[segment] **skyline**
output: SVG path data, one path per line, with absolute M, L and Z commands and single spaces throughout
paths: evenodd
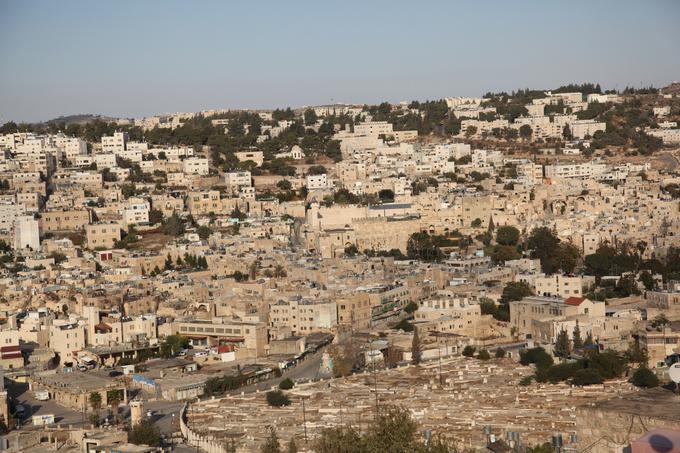
M 116 117 L 137 117 L 181 111 L 196 111 L 214 108 L 270 108 L 325 104 L 333 102 L 370 103 L 433 99 L 448 96 L 479 96 L 488 91 L 509 91 L 521 88 L 551 89 L 566 83 L 599 82 L 603 88 L 622 89 L 626 86 L 663 86 L 680 78 L 679 29 L 680 3 L 664 0 L 641 4 L 630 2 L 598 2 L 595 6 L 584 1 L 545 5 L 527 0 L 510 4 L 492 1 L 479 4 L 432 2 L 425 6 L 394 2 L 348 3 L 338 7 L 299 1 L 295 6 L 265 2 L 249 6 L 203 2 L 199 11 L 181 2 L 135 2 L 97 3 L 74 1 L 63 4 L 42 1 L 0 2 L 0 48 L 6 64 L 0 78 L 0 121 L 44 121 L 63 115 L 90 113 Z

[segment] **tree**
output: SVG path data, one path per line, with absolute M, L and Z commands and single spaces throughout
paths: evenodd
M 490 360 L 491 357 L 489 353 L 486 349 L 482 349 L 478 352 L 477 359 L 485 361 Z
M 421 363 L 422 357 L 422 345 L 418 333 L 418 329 L 414 329 L 414 333 L 413 335 L 411 351 L 412 355 L 412 364 L 417 365 Z
M 93 410 L 98 412 L 100 410 L 102 403 L 102 397 L 100 393 L 98 392 L 92 392 L 89 396 L 89 403 Z
M 498 347 L 495 352 L 495 357 L 498 358 L 505 358 L 507 353 L 506 352 L 503 348 L 499 347 Z
M 266 393 L 266 399 L 269 406 L 276 407 L 281 407 L 290 405 L 291 401 L 289 397 L 279 390 L 273 390 L 275 391 L 270 391 Z
M 570 345 L 568 333 L 563 328 L 558 334 L 556 339 L 555 346 L 555 353 L 558 357 L 567 358 L 570 353 Z
M 477 127 L 471 125 L 466 128 L 465 134 L 468 138 L 475 135 L 477 132 Z
M 540 259 L 543 272 L 547 274 L 553 274 L 560 268 L 559 257 L 559 249 L 560 240 L 548 227 L 538 227 L 533 230 L 530 235 L 527 243 L 528 247 L 531 251 L 531 257 Z
M 175 212 L 170 217 L 166 219 L 162 227 L 162 233 L 173 236 L 179 236 L 185 233 L 185 228 L 184 224 L 180 218 Z
M 574 350 L 579 350 L 583 348 L 583 341 L 581 337 L 580 327 L 579 326 L 578 322 L 577 322 L 574 328 L 573 333 L 573 337 L 572 341 Z
M 579 249 L 574 245 L 570 243 L 561 243 L 559 250 L 559 266 L 564 272 L 568 274 L 572 274 L 581 261 L 581 254 Z
M 532 127 L 526 124 L 522 125 L 519 129 L 519 135 L 522 139 L 526 140 L 530 139 L 533 133 Z
M 291 438 L 287 445 L 286 450 L 287 453 L 298 453 L 298 448 L 296 442 L 294 438 Z
M 348 245 L 350 246 L 345 247 L 344 251 L 344 255 L 349 257 L 353 257 L 359 254 L 357 247 L 353 244 Z
M 409 314 L 413 314 L 419 307 L 417 303 L 413 301 L 411 301 L 404 307 L 404 311 Z
M 635 386 L 648 388 L 657 387 L 659 384 L 659 380 L 655 373 L 648 368 L 644 366 L 637 369 L 634 373 L 631 381 Z
M 475 218 L 471 223 L 471 227 L 474 228 L 479 228 L 482 224 L 482 220 L 478 218 Z
M 168 358 L 179 352 L 183 349 L 188 348 L 190 344 L 190 340 L 188 338 L 178 334 L 167 336 L 161 344 L 160 353 L 161 357 Z
M 293 388 L 294 384 L 294 383 L 290 378 L 286 378 L 279 383 L 279 389 L 284 390 L 289 390 Z
M 318 118 L 316 113 L 313 109 L 309 108 L 305 110 L 304 115 L 304 119 L 305 125 L 310 126 L 316 124 Z
M 278 437 L 276 431 L 273 427 L 269 427 L 268 430 L 269 433 L 265 442 L 260 449 L 260 453 L 282 453 Z
M 601 384 L 603 382 L 603 378 L 596 370 L 590 369 L 580 369 L 574 373 L 572 380 L 572 384 L 578 386 L 585 386 L 597 384 Z
M 159 210 L 155 209 L 151 209 L 149 212 L 149 221 L 151 224 L 155 224 L 162 223 L 164 218 L 163 212 Z
M 285 179 L 278 181 L 276 185 L 277 187 L 278 188 L 285 191 L 290 191 L 292 188 L 292 183 L 286 179 Z
M 520 363 L 523 365 L 535 364 L 538 369 L 546 369 L 553 365 L 553 358 L 541 347 L 537 347 L 529 349 L 520 351 Z
M 513 226 L 502 226 L 497 229 L 496 234 L 496 242 L 501 245 L 508 246 L 516 246 L 519 240 L 520 234 L 519 230 Z
M 155 447 L 160 446 L 161 442 L 160 430 L 150 419 L 144 419 L 133 427 L 128 436 L 128 441 L 133 444 L 140 445 L 146 445 Z
M 467 357 L 473 357 L 475 352 L 475 347 L 471 345 L 466 345 L 462 352 L 463 357 L 464 356 Z
M 504 288 L 501 297 L 501 304 L 507 304 L 511 301 L 517 301 L 521 300 L 525 297 L 533 295 L 533 292 L 530 286 L 525 282 L 508 282 Z
M 212 231 L 209 226 L 203 225 L 197 229 L 197 233 L 202 240 L 207 240 L 212 233 Z

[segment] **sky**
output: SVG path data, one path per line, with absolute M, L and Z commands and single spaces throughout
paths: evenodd
M 124 118 L 214 108 L 269 108 L 325 104 L 333 102 L 370 103 L 433 99 L 448 96 L 479 96 L 488 91 L 508 91 L 519 88 L 549 89 L 571 82 L 596 82 L 609 89 L 629 86 L 663 86 L 680 78 L 680 0 L 573 0 L 565 1 L 525 0 L 433 1 L 369 0 L 317 1 L 125 0 L 0 0 L 0 121 L 43 121 L 62 115 L 90 113 Z

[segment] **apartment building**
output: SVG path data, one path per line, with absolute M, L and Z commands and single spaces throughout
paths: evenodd
M 209 175 L 209 163 L 207 158 L 191 157 L 193 158 L 188 158 L 183 161 L 183 173 L 191 175 Z
M 337 326 L 337 321 L 338 313 L 336 301 L 323 301 L 311 300 L 300 298 L 292 298 L 288 300 L 280 300 L 270 305 L 269 318 L 269 324 L 274 333 L 283 332 L 283 337 L 291 335 L 306 335 L 315 332 L 327 332 Z
M 40 229 L 44 232 L 71 231 L 82 230 L 91 221 L 90 211 L 86 209 L 57 209 L 41 212 L 39 221 Z
M 109 223 L 104 223 L 90 224 L 85 226 L 87 244 L 87 248 L 92 249 L 102 248 L 105 249 L 109 249 L 114 247 L 115 243 L 121 239 L 121 225 L 116 222 L 111 222 Z
M 590 317 L 605 317 L 605 303 L 594 301 L 580 297 L 572 297 L 566 298 L 558 297 L 532 296 L 524 298 L 520 301 L 514 301 L 509 303 L 510 313 L 510 325 L 516 329 L 516 331 L 522 334 L 528 334 L 532 333 L 532 322 L 535 320 L 542 320 L 550 318 L 565 317 L 580 315 L 587 315 Z
M 576 276 L 572 277 L 563 275 L 555 274 L 556 275 L 542 276 L 538 276 L 533 279 L 533 282 L 536 294 L 542 296 L 559 296 L 567 298 L 572 296 L 581 297 L 583 282 L 581 276 Z
M 220 192 L 216 190 L 211 190 L 209 191 L 192 191 L 187 194 L 187 207 L 191 214 L 198 215 L 205 215 L 211 212 L 217 213 L 222 210 L 222 206 Z

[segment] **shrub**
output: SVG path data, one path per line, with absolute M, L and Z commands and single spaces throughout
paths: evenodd
M 475 351 L 475 347 L 470 345 L 467 345 L 462 352 L 462 355 L 466 357 L 471 357 L 474 355 Z
M 287 379 L 282 380 L 279 385 L 279 388 L 283 390 L 288 390 L 293 388 L 294 384 L 294 382 L 289 378 L 285 378 Z
M 567 380 L 573 378 L 578 371 L 582 369 L 581 363 L 577 362 L 572 362 L 570 363 L 562 363 L 554 365 L 547 369 L 547 378 L 551 383 L 555 383 Z
M 268 405 L 273 407 L 277 407 L 290 406 L 291 402 L 290 398 L 281 391 L 279 389 L 274 391 L 270 391 L 266 393 L 266 398 Z
M 587 367 L 595 370 L 603 379 L 610 379 L 621 376 L 624 373 L 626 366 L 625 360 L 620 355 L 613 351 L 608 350 L 601 353 L 592 355 L 588 360 Z
M 497 348 L 495 352 L 495 357 L 498 358 L 505 358 L 506 356 L 506 351 L 502 348 Z
M 596 370 L 592 369 L 580 369 L 574 373 L 571 383 L 578 386 L 585 386 L 597 384 L 601 384 L 603 382 L 603 378 Z
M 489 352 L 485 349 L 483 349 L 478 352 L 477 358 L 484 361 L 488 360 L 491 358 Z
M 657 387 L 659 384 L 659 380 L 655 373 L 649 369 L 645 367 L 641 367 L 636 370 L 633 375 L 631 381 L 635 386 L 648 388 Z
M 523 386 L 527 386 L 531 384 L 534 378 L 534 376 L 525 376 L 519 381 L 519 385 Z
M 553 365 L 553 360 L 551 356 L 541 347 L 537 347 L 530 349 L 521 351 L 520 356 L 520 363 L 523 365 L 535 364 L 538 369 L 548 368 Z

